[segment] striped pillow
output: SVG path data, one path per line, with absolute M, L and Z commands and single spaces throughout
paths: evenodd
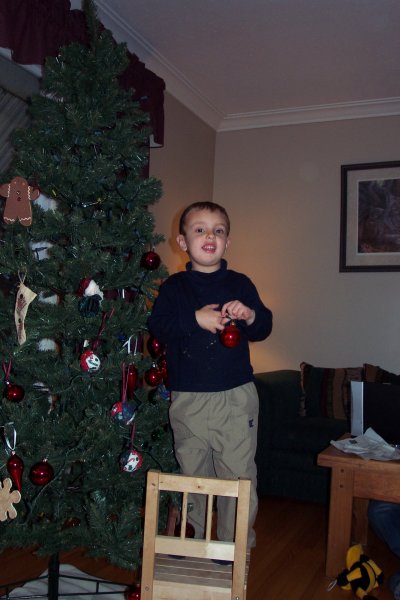
M 315 367 L 303 361 L 300 366 L 301 374 L 301 383 L 303 392 L 304 402 L 305 416 L 310 417 L 320 417 L 342 419 L 349 419 L 350 415 L 350 380 L 361 381 L 363 378 L 363 367 L 347 368 L 327 368 Z
M 390 372 L 380 367 L 365 363 L 364 366 L 364 381 L 374 383 L 388 383 L 396 385 L 400 385 L 400 376 Z

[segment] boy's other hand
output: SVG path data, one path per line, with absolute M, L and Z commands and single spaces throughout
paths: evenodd
M 200 327 L 213 333 L 223 330 L 225 323 L 230 319 L 223 317 L 219 308 L 219 304 L 209 304 L 196 311 L 195 312 L 196 319 Z
M 237 300 L 233 300 L 224 304 L 221 311 L 223 317 L 229 317 L 229 319 L 235 319 L 244 320 L 248 326 L 254 322 L 255 318 L 255 311 L 245 305 L 241 302 Z

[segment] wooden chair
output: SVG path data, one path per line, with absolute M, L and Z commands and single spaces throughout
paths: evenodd
M 250 553 L 247 548 L 250 489 L 250 479 L 225 480 L 213 478 L 193 477 L 176 474 L 168 474 L 150 470 L 147 476 L 147 483 L 141 587 L 141 600 L 245 600 L 246 596 L 247 577 Z M 228 542 L 211 539 L 214 496 L 228 496 L 237 498 L 235 542 Z M 180 537 L 159 534 L 158 529 L 159 496 L 161 491 L 183 493 L 180 529 Z M 205 522 L 205 539 L 186 538 L 186 529 L 189 492 L 207 495 Z M 215 564 L 211 559 L 233 561 L 226 565 Z

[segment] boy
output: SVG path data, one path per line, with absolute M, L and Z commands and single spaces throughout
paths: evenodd
M 176 457 L 184 474 L 198 476 L 214 476 L 228 479 L 242 477 L 252 480 L 249 525 L 248 547 L 255 546 L 255 534 L 252 528 L 257 513 L 256 468 L 254 460 L 257 438 L 258 401 L 250 362 L 248 341 L 264 340 L 272 330 L 272 313 L 261 301 L 254 285 L 246 276 L 227 269 L 227 264 L 223 256 L 230 243 L 230 225 L 229 218 L 224 208 L 212 202 L 198 202 L 187 207 L 181 215 L 177 242 L 182 251 L 187 252 L 190 260 L 185 271 L 170 276 L 161 286 L 149 320 L 149 330 L 160 342 L 165 344 L 169 388 L 171 392 L 170 420 L 174 435 L 174 444 Z M 235 501 L 220 497 L 218 501 L 217 535 L 220 540 L 232 541 L 234 536 Z M 189 515 L 197 537 L 203 537 L 204 525 L 204 497 L 195 494 L 191 499 L 193 508 Z M 225 348 L 218 335 L 233 318 L 240 329 L 240 343 L 235 347 Z

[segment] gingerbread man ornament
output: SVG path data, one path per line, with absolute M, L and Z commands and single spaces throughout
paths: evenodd
M 17 219 L 23 226 L 30 226 L 32 222 L 32 217 L 31 202 L 39 197 L 40 193 L 39 189 L 29 186 L 27 181 L 23 177 L 17 176 L 12 179 L 10 183 L 1 185 L 0 188 L 0 195 L 6 198 L 6 203 L 3 216 L 3 219 L 6 224 L 13 224 Z
M 12 483 L 11 478 L 6 478 L 0 484 L 0 522 L 6 521 L 8 516 L 11 520 L 17 517 L 17 512 L 13 505 L 20 502 L 21 498 L 21 493 L 17 490 L 11 491 Z

